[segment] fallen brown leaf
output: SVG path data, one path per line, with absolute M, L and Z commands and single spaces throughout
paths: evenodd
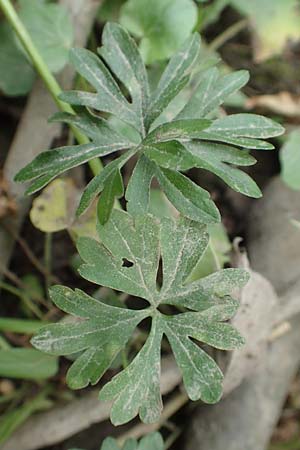
M 300 116 L 300 96 L 293 95 L 287 91 L 283 91 L 279 93 L 274 95 L 268 95 L 256 96 L 249 98 L 246 102 L 246 108 L 251 109 L 257 107 L 261 107 L 269 110 L 273 112 L 281 114 L 288 117 L 295 117 Z
M 10 215 L 14 215 L 17 211 L 17 206 L 15 201 L 9 192 L 8 182 L 7 181 L 4 177 L 2 172 L 0 172 L 0 219 Z

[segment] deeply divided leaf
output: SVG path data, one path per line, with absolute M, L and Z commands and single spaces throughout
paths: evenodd
M 221 75 L 215 67 L 193 76 L 195 87 L 189 85 L 185 105 L 175 119 L 170 121 L 160 121 L 169 104 L 187 86 L 199 56 L 200 38 L 197 33 L 192 34 L 184 43 L 179 51 L 172 56 L 154 90 L 150 92 L 146 68 L 134 39 L 119 24 L 109 23 L 104 26 L 102 45 L 97 55 L 86 49 L 72 49 L 71 60 L 77 71 L 87 82 L 87 91 L 66 91 L 61 96 L 62 100 L 81 107 L 76 114 L 58 114 L 53 118 L 77 128 L 91 140 L 88 144 L 70 145 L 41 153 L 16 175 L 16 181 L 33 181 L 26 193 L 34 193 L 66 171 L 98 157 L 109 155 L 113 158 L 101 172 L 93 178 L 84 191 L 76 214 L 81 215 L 99 195 L 98 216 L 102 225 L 109 219 L 115 199 L 122 197 L 125 190 L 129 213 L 136 215 L 149 213 L 149 189 L 154 178 L 169 200 L 180 213 L 190 219 L 204 223 L 219 222 L 220 215 L 208 192 L 190 180 L 183 172 L 195 167 L 212 172 L 238 192 L 257 198 L 262 194 L 254 181 L 235 166 L 247 166 L 255 162 L 246 150 L 267 150 L 275 147 L 264 139 L 276 137 L 284 132 L 282 126 L 263 116 L 241 113 L 214 119 L 216 109 L 233 94 L 244 86 L 248 80 L 248 72 L 242 71 Z M 126 190 L 123 189 L 121 168 L 134 156 L 136 163 Z
M 54 355 L 69 355 L 81 352 L 68 372 L 67 380 L 71 387 L 80 388 L 98 381 L 118 354 L 132 337 L 137 326 L 146 318 L 151 318 L 151 328 L 146 342 L 127 367 L 113 378 L 101 391 L 100 399 L 114 401 L 111 414 L 113 423 L 118 424 L 128 422 L 138 414 L 145 423 L 157 421 L 161 413 L 160 375 L 161 343 L 164 335 L 168 339 L 178 365 L 181 370 L 186 390 L 191 399 L 213 403 L 219 400 L 222 390 L 222 374 L 212 356 L 207 353 L 202 344 L 206 344 L 222 350 L 230 350 L 240 346 L 244 342 L 239 333 L 227 322 L 236 312 L 239 303 L 229 295 L 235 288 L 244 286 L 248 279 L 248 272 L 240 269 L 225 269 L 193 282 L 188 282 L 189 276 L 209 245 L 205 225 L 186 218 L 177 219 L 163 218 L 160 222 L 151 215 L 133 217 L 121 210 L 113 210 L 110 220 L 106 224 L 98 226 L 100 243 L 90 238 L 79 238 L 78 249 L 83 262 L 79 273 L 91 282 L 112 288 L 146 300 L 148 307 L 142 301 L 140 309 L 135 310 L 110 306 L 85 294 L 81 291 L 58 286 L 52 288 L 51 296 L 55 304 L 64 311 L 76 317 L 73 322 L 51 324 L 42 329 L 32 340 L 34 347 Z M 171 316 L 164 313 L 164 305 L 174 305 L 182 312 Z M 163 270 L 162 287 L 158 286 L 158 268 L 161 259 Z M 131 264 L 124 265 L 124 260 Z

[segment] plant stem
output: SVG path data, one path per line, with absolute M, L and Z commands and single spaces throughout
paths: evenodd
M 59 96 L 62 91 L 60 86 L 55 78 L 50 71 L 46 63 L 33 42 L 30 35 L 20 19 L 15 9 L 10 0 L 0 0 L 0 6 L 5 16 L 15 32 L 29 56 L 36 70 L 44 82 L 47 88 L 51 94 L 59 109 L 64 112 L 74 113 L 73 109 L 69 104 L 62 102 L 59 98 Z M 71 125 L 70 126 L 75 137 L 79 144 L 85 144 L 89 142 L 89 139 L 84 135 L 75 127 Z M 89 161 L 89 165 L 94 175 L 96 175 L 102 170 L 102 164 L 99 158 Z
M 25 295 L 27 295 L 28 285 L 27 285 L 14 273 L 7 269 L 6 268 L 3 272 L 4 276 L 14 284 L 19 290 L 23 292 L 24 290 Z M 29 296 L 32 300 L 41 304 L 47 308 L 49 307 L 49 306 L 45 299 L 31 292 Z
M 0 335 L 0 348 L 3 350 L 7 350 L 11 348 L 10 344 L 8 343 L 4 337 Z
M 28 334 L 30 335 L 36 333 L 43 326 L 47 324 L 47 321 L 34 320 L 22 319 L 8 318 L 0 317 L 0 331 L 24 334 Z
M 208 46 L 209 50 L 212 51 L 216 51 L 221 47 L 229 40 L 231 39 L 241 31 L 248 25 L 248 20 L 246 19 L 242 19 L 229 27 L 222 33 L 215 38 Z
M 51 285 L 51 276 L 52 256 L 52 233 L 47 232 L 49 233 L 45 233 L 44 255 L 44 264 L 46 269 L 45 280 L 45 285 L 48 298 L 48 300 L 50 300 L 49 295 L 49 289 Z
M 56 283 L 57 284 L 61 284 L 61 282 L 58 277 L 53 275 L 54 274 L 48 274 L 46 268 L 42 265 L 38 259 L 32 251 L 26 241 L 20 236 L 7 224 L 4 223 L 4 222 L 0 224 L 6 231 L 8 233 L 13 237 L 13 239 L 17 241 L 20 246 L 20 247 L 28 259 L 31 263 L 42 275 L 46 276 L 48 275 L 52 282 Z M 6 273 L 3 274 L 6 275 Z
M 25 293 L 11 285 L 2 281 L 0 281 L 0 289 L 2 289 L 20 298 L 28 308 L 31 312 L 33 312 L 38 318 L 42 319 L 43 315 L 37 306 L 31 301 L 30 297 L 25 294 Z
M 176 428 L 168 438 L 165 443 L 165 449 L 163 450 L 168 450 L 175 442 L 178 438 L 182 432 L 182 430 L 178 428 L 177 430 Z

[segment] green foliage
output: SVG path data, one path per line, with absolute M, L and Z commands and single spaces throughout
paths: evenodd
M 118 21 L 121 6 L 124 4 L 125 0 L 103 0 L 100 5 L 98 13 L 98 17 L 101 22 L 116 21 Z
M 121 9 L 120 22 L 128 31 L 141 40 L 140 45 L 140 50 L 144 60 L 149 64 L 155 61 L 166 59 L 173 55 L 191 34 L 197 22 L 197 8 L 192 0 L 128 0 Z
M 17 44 L 13 31 L 7 23 L 0 23 L 0 88 L 6 95 L 23 95 L 30 91 L 35 77 L 34 71 L 22 51 Z M 22 76 L 19 76 L 21 72 Z
M 194 89 L 190 88 L 190 94 L 186 99 L 186 104 L 175 118 L 169 122 L 159 123 L 160 118 L 170 103 L 189 84 L 190 74 L 199 56 L 200 40 L 197 34 L 192 35 L 171 59 L 154 91 L 150 93 L 146 70 L 140 54 L 134 41 L 122 27 L 108 22 L 103 31 L 103 45 L 99 51 L 100 58 L 86 49 L 73 49 L 71 59 L 76 69 L 91 85 L 96 92 L 69 91 L 61 95 L 61 99 L 74 105 L 89 108 L 75 115 L 60 114 L 53 118 L 76 126 L 92 140 L 88 144 L 67 146 L 43 152 L 15 176 L 17 181 L 33 181 L 26 193 L 36 192 L 61 173 L 97 157 L 122 151 L 117 158 L 107 164 L 100 174 L 93 178 L 84 191 L 77 213 L 82 214 L 100 193 L 98 212 L 101 224 L 108 220 L 115 199 L 123 195 L 123 186 L 120 170 L 132 156 L 136 157 L 137 163 L 125 194 L 131 215 L 146 214 L 149 210 L 149 192 L 152 179 L 156 179 L 169 200 L 179 212 L 190 219 L 206 223 L 214 223 L 220 220 L 219 212 L 210 197 L 209 193 L 181 173 L 195 166 L 213 172 L 235 190 L 249 196 L 258 197 L 262 194 L 254 181 L 247 174 L 234 167 L 252 165 L 256 160 L 247 153 L 251 149 L 265 150 L 274 148 L 270 143 L 260 140 L 283 134 L 283 128 L 272 120 L 253 114 L 237 114 L 213 120 L 215 110 L 231 95 L 243 86 L 248 80 L 248 72 L 242 71 L 221 77 L 216 67 L 201 73 Z M 92 110 L 111 114 L 136 132 L 124 134 L 122 127 L 117 130 L 115 124 L 96 114 Z M 123 93 L 125 86 L 131 101 Z
M 73 42 L 73 30 L 69 15 L 65 7 L 55 4 L 38 0 L 19 0 L 20 7 L 19 14 L 20 18 L 26 27 L 38 50 L 45 60 L 51 71 L 56 72 L 62 69 L 67 62 L 69 50 Z
M 56 72 L 63 68 L 67 61 L 68 57 L 68 53 L 73 41 L 73 34 L 72 25 L 67 11 L 63 6 L 37 0 L 19 0 L 19 16 L 29 32 L 37 48 L 47 63 L 51 71 Z M 9 25 L 5 23 L 0 23 L 0 88 L 8 95 L 23 95 L 30 91 L 35 77 L 35 73 L 32 67 Z
M 300 130 L 296 130 L 291 132 L 288 137 L 280 152 L 281 170 L 281 176 L 284 182 L 292 189 L 296 190 L 300 190 L 300 176 L 299 178 L 300 170 Z
M 25 334 L 33 334 L 37 332 L 42 326 L 46 325 L 46 322 L 37 320 L 18 319 L 12 318 L 0 317 L 0 331 L 2 331 Z
M 97 157 L 114 156 L 98 175 L 94 176 L 83 192 L 77 211 L 78 216 L 83 215 L 97 198 L 97 238 L 79 237 L 78 249 L 82 262 L 79 271 L 82 277 L 93 283 L 142 299 L 139 309 L 138 298 L 132 309 L 89 296 L 80 290 L 57 285 L 51 288 L 50 296 L 57 307 L 76 318 L 71 321 L 49 324 L 38 331 L 31 344 L 54 357 L 61 355 L 70 356 L 74 360 L 67 374 L 67 382 L 71 388 L 78 389 L 97 383 L 110 367 L 115 366 L 122 353 L 141 328 L 147 337 L 143 346 L 135 355 L 129 354 L 129 364 L 102 388 L 99 399 L 112 401 L 111 419 L 114 424 L 126 423 L 138 415 L 146 423 L 156 422 L 161 415 L 160 372 L 162 340 L 166 338 L 182 374 L 184 385 L 190 399 L 215 404 L 222 395 L 222 372 L 212 357 L 210 347 L 223 350 L 231 350 L 243 345 L 243 339 L 229 322 L 240 304 L 229 295 L 248 281 L 248 272 L 238 269 L 226 269 L 207 274 L 223 265 L 226 240 L 216 233 L 220 246 L 208 251 L 207 224 L 220 223 L 220 214 L 209 193 L 183 174 L 191 168 L 200 168 L 213 173 L 238 192 L 254 197 L 260 197 L 261 193 L 254 181 L 235 166 L 250 166 L 256 161 L 249 153 L 250 149 L 269 150 L 274 146 L 263 140 L 283 134 L 283 128 L 271 120 L 254 114 L 238 114 L 221 117 L 217 114 L 219 106 L 248 83 L 248 74 L 245 70 L 222 76 L 216 67 L 194 72 L 199 57 L 200 39 L 198 34 L 191 35 L 171 58 L 156 86 L 150 89 L 146 68 L 136 43 L 121 25 L 106 23 L 98 56 L 85 49 L 72 49 L 71 60 L 77 71 L 87 82 L 87 92 L 73 90 L 61 94 L 61 100 L 76 106 L 76 114 L 58 113 L 53 119 L 72 125 L 90 139 L 87 143 L 62 147 L 42 153 L 16 175 L 16 181 L 33 181 L 26 193 L 34 193 L 65 172 Z M 36 214 L 34 220 L 56 229 L 70 228 L 69 220 L 74 221 L 65 181 L 55 180 L 36 202 L 42 202 L 44 215 Z M 154 178 L 170 203 L 180 214 L 179 218 L 166 217 L 163 210 L 161 220 L 148 213 L 152 210 L 151 185 Z M 135 7 L 145 20 L 141 44 L 142 50 L 147 48 L 148 18 L 149 3 L 144 8 Z M 122 169 L 131 158 L 135 163 L 126 190 L 123 184 Z M 128 212 L 113 209 L 115 201 L 125 195 Z M 183 94 L 181 107 L 176 112 L 168 110 L 179 94 Z M 146 449 L 148 444 L 131 441 L 124 449 Z M 129 0 L 122 10 L 125 17 L 135 1 Z M 139 23 L 138 15 L 131 15 L 131 25 Z M 44 208 L 48 190 L 53 194 Z M 107 450 L 116 444 L 108 439 Z M 162 281 L 159 269 L 160 261 L 162 265 Z M 171 2 L 177 5 L 190 2 Z
M 109 437 L 104 440 L 100 450 L 163 450 L 164 446 L 163 439 L 159 433 L 155 432 L 156 433 L 151 433 L 141 439 L 139 442 L 135 439 L 128 439 L 122 447 L 119 446 L 116 439 Z M 73 450 L 81 450 L 79 449 L 70 449 Z
M 138 443 L 136 439 L 128 439 L 124 445 L 123 444 L 122 450 L 163 450 L 164 446 L 163 439 L 159 433 L 152 433 L 142 438 Z M 119 450 L 120 448 L 115 439 L 111 438 L 106 438 L 102 445 L 101 450 Z
M 163 218 L 160 223 L 151 215 L 132 217 L 124 211 L 114 210 L 107 224 L 98 226 L 100 243 L 90 238 L 80 238 L 78 242 L 79 253 L 84 263 L 79 270 L 80 274 L 89 281 L 145 299 L 150 304 L 147 308 L 135 310 L 113 307 L 93 298 L 78 290 L 73 291 L 61 285 L 51 288 L 51 298 L 61 310 L 83 319 L 76 323 L 51 324 L 40 330 L 31 342 L 36 348 L 53 355 L 66 355 L 82 352 L 69 370 L 67 380 L 71 388 L 80 388 L 97 382 L 129 340 L 138 324 L 146 318 L 151 318 L 151 329 L 145 344 L 126 369 L 119 373 L 101 390 L 100 399 L 114 401 L 110 417 L 115 425 L 127 422 L 139 414 L 143 422 L 155 422 L 160 416 L 162 405 L 160 391 L 160 362 L 161 342 L 163 335 L 167 337 L 182 373 L 185 387 L 191 400 L 201 399 L 209 404 L 219 400 L 222 389 L 222 373 L 212 358 L 197 344 L 191 338 L 219 349 L 228 350 L 238 347 L 243 343 L 243 339 L 231 325 L 224 322 L 234 315 L 239 304 L 229 296 L 234 288 L 243 286 L 248 280 L 248 272 L 238 269 L 225 269 L 194 282 L 185 281 L 207 248 L 208 238 L 204 225 L 185 218 L 176 221 L 170 218 Z M 165 305 L 173 305 L 185 311 L 176 315 L 166 315 L 159 310 Z M 163 281 L 161 289 L 157 287 L 157 274 L 160 257 L 163 265 Z M 130 262 L 129 267 L 124 266 L 124 261 Z
M 37 380 L 50 378 L 56 374 L 58 369 L 58 363 L 57 358 L 44 354 L 41 352 L 34 349 L 26 348 L 12 348 L 10 349 L 0 350 L 0 376 L 3 377 Z
M 224 225 L 221 223 L 211 224 L 206 227 L 209 235 L 209 243 L 206 250 L 189 277 L 189 281 L 194 281 L 210 274 L 224 267 L 224 264 L 230 262 L 230 258 L 231 244 Z M 168 217 L 174 217 L 175 210 L 160 190 L 156 189 L 151 189 L 150 194 L 150 202 L 149 207 L 150 213 L 159 218 Z
M 188 281 L 193 281 L 206 276 L 214 272 L 223 268 L 224 264 L 230 262 L 230 258 L 231 244 L 228 237 L 226 230 L 222 223 L 215 224 L 208 225 L 209 240 L 209 244 L 205 252 L 193 271 Z

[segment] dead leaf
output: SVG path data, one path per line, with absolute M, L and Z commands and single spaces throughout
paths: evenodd
M 30 219 L 34 226 L 44 232 L 55 232 L 67 229 L 73 238 L 84 235 L 97 238 L 96 229 L 96 205 L 92 205 L 87 212 L 78 219 L 76 216 L 76 211 L 81 193 L 71 178 L 57 178 L 46 187 L 39 196 L 34 199 L 30 213 Z
M 256 107 L 261 107 L 269 110 L 276 113 L 281 114 L 288 117 L 295 117 L 300 116 L 300 96 L 293 95 L 289 92 L 283 91 L 279 93 L 274 95 L 269 95 L 255 96 L 247 100 L 245 105 L 247 109 L 252 109 Z
M 16 214 L 17 210 L 17 205 L 13 197 L 10 195 L 8 182 L 7 181 L 4 177 L 3 172 L 0 172 L 0 219 L 1 219 L 7 216 L 14 215 Z
M 298 42 L 300 39 L 300 21 L 299 4 L 298 0 L 230 0 L 230 3 L 242 14 L 248 16 L 252 30 L 254 53 L 254 58 L 256 62 L 260 62 L 274 56 L 282 53 L 289 43 Z
M 238 386 L 250 374 L 255 371 L 263 359 L 267 351 L 268 339 L 272 332 L 273 324 L 273 312 L 277 305 L 278 301 L 277 295 L 269 281 L 259 274 L 250 270 L 251 277 L 248 283 L 242 290 L 239 296 L 241 305 L 237 314 L 231 322 L 233 326 L 239 329 L 247 343 L 240 349 L 233 351 L 226 372 L 223 389 L 225 394 L 229 393 Z

